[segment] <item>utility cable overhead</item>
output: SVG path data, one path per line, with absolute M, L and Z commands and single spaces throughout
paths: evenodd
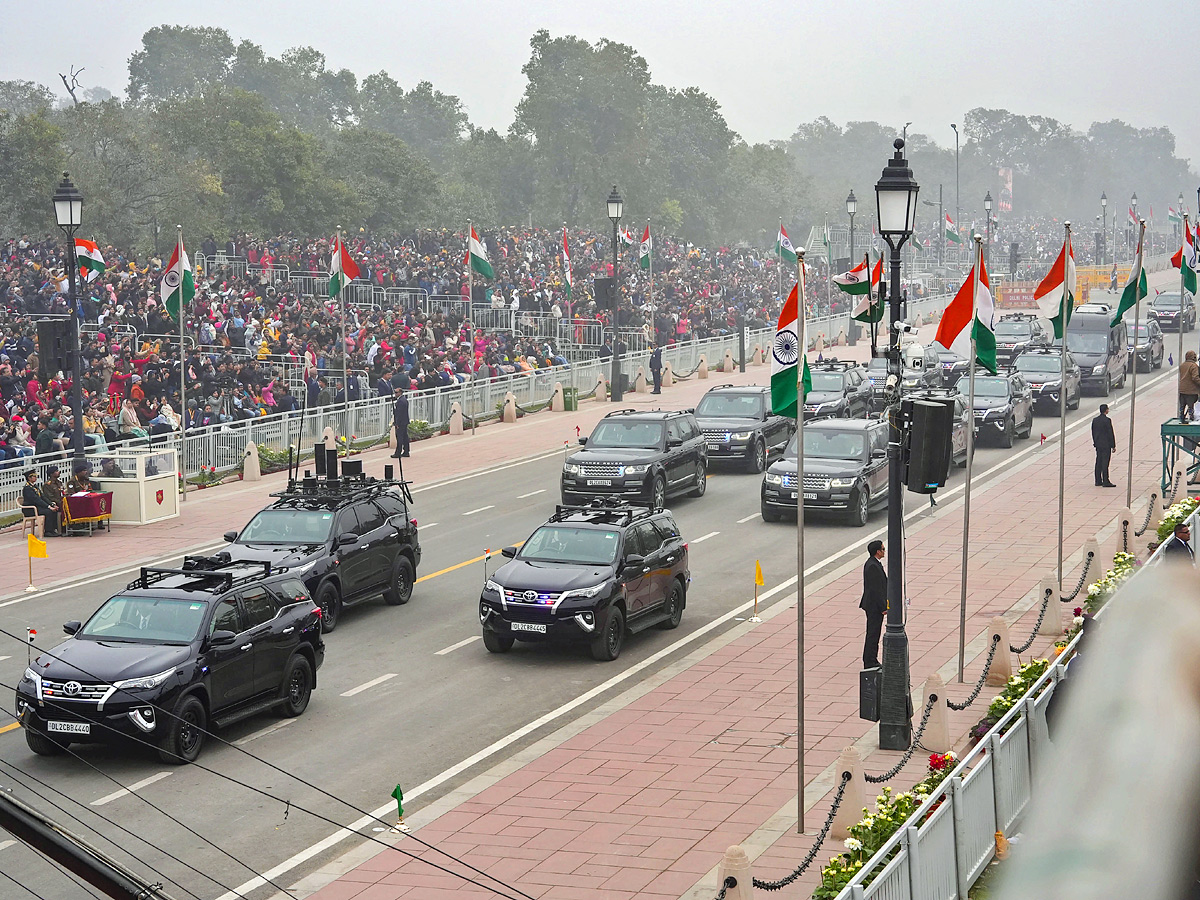
M 40 858 L 46 860 L 50 867 L 56 870 L 86 893 L 97 900 L 105 900 L 76 875 L 65 868 L 49 860 L 35 848 L 28 843 L 25 839 L 18 835 L 14 835 L 14 839 L 21 843 L 32 853 Z

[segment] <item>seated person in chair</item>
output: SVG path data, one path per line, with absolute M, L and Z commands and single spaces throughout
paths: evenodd
M 91 465 L 84 461 L 77 461 L 73 466 L 73 476 L 68 485 L 68 493 L 72 494 L 84 492 L 89 493 L 94 492 L 95 488 L 91 478 Z
M 25 473 L 25 484 L 22 490 L 22 511 L 25 517 L 35 519 L 35 534 L 45 537 L 45 524 L 48 518 L 52 521 L 58 516 L 58 508 L 47 503 L 36 484 L 38 476 L 36 471 L 31 470 Z

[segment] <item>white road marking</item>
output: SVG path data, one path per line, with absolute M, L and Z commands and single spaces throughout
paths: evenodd
M 446 655 L 456 650 L 482 639 L 480 635 L 476 635 L 458 642 L 441 650 L 435 652 L 435 655 Z
M 397 676 L 397 673 L 388 673 L 342 693 L 340 696 L 345 697 L 350 697 L 383 683 Z
M 489 505 L 462 513 L 463 516 L 470 516 L 480 512 L 488 510 L 494 508 L 494 505 Z
M 518 496 L 517 499 L 525 499 L 545 492 L 545 489 L 541 489 L 524 494 Z
M 14 840 L 6 840 L 0 843 L 0 851 L 14 845 L 18 842 Z
M 251 742 L 274 732 L 296 721 L 293 717 L 279 721 L 237 740 L 232 742 L 234 746 L 240 746 Z
M 8 659 L 12 657 L 8 655 L 0 655 L 0 661 L 3 661 Z
M 695 538 L 689 541 L 689 544 L 697 544 L 710 538 L 716 536 L 721 533 L 717 531 L 714 531 L 697 538 Z
M 103 806 L 113 801 L 133 793 L 147 786 L 163 779 L 171 775 L 172 771 L 162 771 L 132 784 L 126 787 L 91 802 L 91 806 Z
M 418 526 L 419 529 L 426 529 L 434 527 L 440 523 L 435 522 L 431 523 L 426 523 L 428 524 Z
M 761 518 L 761 511 L 748 516 L 741 519 L 737 520 L 737 524 L 743 524 L 757 518 Z

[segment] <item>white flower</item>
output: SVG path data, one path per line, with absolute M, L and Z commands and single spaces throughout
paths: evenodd
M 855 852 L 861 850 L 863 846 L 861 842 L 852 837 L 844 840 L 844 845 L 848 851 Z
M 1075 616 L 1072 621 L 1074 626 L 1078 627 L 1083 625 L 1084 621 L 1084 616 Z
M 862 821 L 862 825 L 868 828 L 873 827 L 874 823 L 874 815 L 867 815 Z
M 877 796 L 877 805 L 880 806 L 886 805 L 888 801 L 887 795 L 882 794 Z
M 917 795 L 927 795 L 929 792 L 929 787 L 924 784 L 919 784 L 913 789 Z
M 957 759 L 956 754 L 952 751 L 948 751 L 943 755 L 945 759 L 952 761 Z

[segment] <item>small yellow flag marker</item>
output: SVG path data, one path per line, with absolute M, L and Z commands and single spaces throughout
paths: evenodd
M 755 587 L 754 610 L 753 614 L 748 621 L 752 623 L 759 623 L 762 621 L 757 612 L 758 594 L 758 588 L 764 584 L 760 560 L 756 560 L 755 567 L 755 576 L 754 581 Z

